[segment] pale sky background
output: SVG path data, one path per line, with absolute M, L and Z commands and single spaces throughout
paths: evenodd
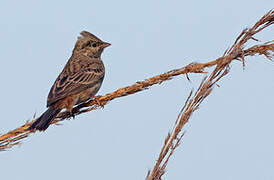
M 232 0 L 228 1 L 164 1 L 160 0 L 150 1 L 146 0 L 132 1 L 36 1 L 2 1 L 0 7 L 1 91 L 1 118 L 0 133 L 4 133 L 21 125 L 31 118 L 35 112 L 39 115 L 46 110 L 46 99 L 50 88 L 70 56 L 78 35 L 83 30 L 90 31 L 106 42 L 110 42 L 113 45 L 105 50 L 102 57 L 106 68 L 105 80 L 98 94 L 102 95 L 144 79 L 173 69 L 182 67 L 192 62 L 205 62 L 218 57 L 233 43 L 236 37 L 244 28 L 252 26 L 257 20 L 274 6 L 273 0 L 247 1 Z M 188 82 L 184 76 L 177 77 L 173 80 L 153 87 L 145 91 L 112 101 L 102 109 L 81 115 L 70 121 L 64 121 L 62 126 L 52 126 L 44 133 L 37 133 L 24 140 L 21 146 L 0 153 L 1 179 L 17 180 L 22 179 L 34 180 L 65 179 L 69 180 L 82 179 L 102 179 L 137 180 L 144 179 L 148 171 L 154 165 L 163 143 L 165 137 L 172 126 L 191 89 L 197 87 L 203 76 L 189 74 L 192 83 Z M 164 179 L 175 180 L 185 179 L 236 180 L 274 180 L 274 123 L 273 119 L 274 101 L 274 63 L 261 57 L 246 58 L 246 69 L 242 69 L 241 63 L 237 62 L 232 63 L 231 73 L 219 83 L 220 87 L 215 89 L 191 118 L 183 142 L 169 162 Z M 261 40 L 273 40 L 273 26 L 255 36 Z

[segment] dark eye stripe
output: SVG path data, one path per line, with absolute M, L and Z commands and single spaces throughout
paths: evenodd
M 91 42 L 89 41 L 88 41 L 85 46 L 91 46 Z
M 81 49 L 84 49 L 86 47 L 91 46 L 91 42 L 89 41 L 84 44 L 83 45 Z

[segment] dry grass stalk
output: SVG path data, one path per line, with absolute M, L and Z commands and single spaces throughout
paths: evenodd
M 191 98 L 192 104 L 187 103 L 186 109 L 189 110 L 189 104 L 191 108 L 193 112 L 196 108 L 192 109 L 194 107 L 198 107 L 199 103 L 204 99 L 205 93 L 210 93 L 209 89 L 205 92 L 204 84 L 211 84 L 210 90 L 217 79 L 223 76 L 219 75 L 223 73 L 224 69 L 226 69 L 232 60 L 236 59 L 240 59 L 244 64 L 244 57 L 249 56 L 254 56 L 255 54 L 264 55 L 270 59 L 274 55 L 270 53 L 274 51 L 274 45 L 273 41 L 268 42 L 261 45 L 256 45 L 252 47 L 245 50 L 243 48 L 244 43 L 250 39 L 255 39 L 253 35 L 274 23 L 274 12 L 270 10 L 261 20 L 256 23 L 254 27 L 248 30 L 244 30 L 241 34 L 237 39 L 232 47 L 225 52 L 224 56 L 212 61 L 205 63 L 192 63 L 184 67 L 177 69 L 172 70 L 168 72 L 152 77 L 143 81 L 134 83 L 133 85 L 121 88 L 111 93 L 105 95 L 98 98 L 100 106 L 96 100 L 91 100 L 87 102 L 77 106 L 73 110 L 73 114 L 76 115 L 97 109 L 102 106 L 106 105 L 110 101 L 114 99 L 132 94 L 144 90 L 153 85 L 161 83 L 165 81 L 170 80 L 175 76 L 191 73 L 205 73 L 204 68 L 211 67 L 217 65 L 210 77 L 210 82 L 208 82 L 209 79 L 206 80 L 200 90 L 203 90 L 200 92 L 195 94 L 196 97 Z M 27 122 L 23 125 L 7 133 L 0 136 L 0 151 L 3 151 L 14 146 L 19 144 L 21 140 L 29 136 L 30 134 L 35 132 L 27 130 L 28 128 L 34 120 L 30 122 Z M 71 117 L 69 114 L 64 112 L 59 114 L 52 124 L 55 124 L 63 120 Z M 186 114 L 185 109 L 179 122 L 182 122 L 182 117 L 187 118 Z M 148 174 L 148 178 L 154 176 L 151 175 L 158 174 L 153 171 L 152 174 Z M 171 136 L 173 140 L 177 138 L 177 136 Z M 176 132 L 180 131 L 176 127 Z M 170 145 L 166 147 L 170 149 Z M 189 117 L 191 114 L 189 111 Z M 159 163 L 159 167 L 162 167 Z
M 192 90 L 186 101 L 184 106 L 179 114 L 174 126 L 171 132 L 167 136 L 156 163 L 152 171 L 148 171 L 146 178 L 146 180 L 160 180 L 165 172 L 167 164 L 170 158 L 176 149 L 179 145 L 184 135 L 182 129 L 189 119 L 194 112 L 198 109 L 200 105 L 207 96 L 211 93 L 214 86 L 220 79 L 229 73 L 230 63 L 234 60 L 241 60 L 245 67 L 245 56 L 252 56 L 256 54 L 265 55 L 266 58 L 271 59 L 273 58 L 274 46 L 273 41 L 267 42 L 262 45 L 256 45 L 248 49 L 244 50 L 244 45 L 248 40 L 252 40 L 259 41 L 252 36 L 274 23 L 274 11 L 270 11 L 257 22 L 252 28 L 243 30 L 241 34 L 237 38 L 233 45 L 225 52 L 223 56 L 217 60 L 217 65 L 210 75 L 204 78 L 201 83 L 199 87 L 193 95 Z

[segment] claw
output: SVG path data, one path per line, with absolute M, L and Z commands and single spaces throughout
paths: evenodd
M 70 116 L 71 117 L 74 119 L 75 119 L 75 114 L 71 111 L 68 112 Z
M 103 96 L 98 96 L 100 95 L 96 96 L 93 97 L 96 102 L 100 107 L 104 108 L 104 104 L 100 102 L 99 98 Z

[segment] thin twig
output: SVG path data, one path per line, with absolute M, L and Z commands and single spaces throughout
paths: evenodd
M 160 84 L 165 81 L 170 80 L 174 77 L 179 75 L 193 73 L 205 73 L 204 69 L 210 67 L 217 65 L 214 71 L 215 73 L 209 77 L 212 80 L 217 77 L 221 78 L 220 73 L 225 69 L 222 75 L 225 75 L 225 71 L 227 74 L 227 68 L 231 61 L 239 58 L 241 59 L 247 56 L 254 56 L 255 54 L 264 55 L 270 59 L 274 56 L 270 53 L 273 52 L 274 46 L 273 40 L 268 42 L 260 45 L 256 45 L 245 50 L 242 49 L 243 44 L 248 40 L 251 39 L 254 34 L 269 26 L 273 23 L 274 15 L 273 11 L 268 12 L 261 20 L 256 23 L 256 28 L 252 28 L 243 32 L 234 44 L 224 55 L 224 56 L 212 61 L 205 63 L 192 63 L 184 67 L 177 69 L 172 70 L 167 72 L 133 84 L 133 85 L 121 88 L 113 92 L 100 97 L 96 100 L 91 100 L 85 103 L 79 105 L 74 108 L 72 112 L 75 116 L 93 110 L 98 109 L 101 105 L 104 106 L 110 101 L 114 99 L 136 93 L 147 89 L 151 86 L 156 84 Z M 19 144 L 21 140 L 29 136 L 30 134 L 36 132 L 27 130 L 35 119 L 30 122 L 27 122 L 23 125 L 7 133 L 0 136 L 0 151 L 3 151 L 14 146 Z M 55 124 L 66 119 L 71 118 L 71 114 L 65 112 L 61 112 L 51 124 Z M 210 91 L 195 93 L 196 97 L 195 100 L 191 99 L 193 101 L 197 101 L 199 104 L 211 91 Z M 210 88 L 216 82 L 209 84 Z M 200 95 L 207 92 L 207 95 L 202 96 Z M 190 107 L 194 106 L 195 110 L 199 107 L 193 105 Z M 98 101 L 101 102 L 99 106 Z
M 205 98 L 209 96 L 217 82 L 222 78 L 229 73 L 230 67 L 230 63 L 234 60 L 241 60 L 244 68 L 245 64 L 245 56 L 253 56 L 256 54 L 263 55 L 267 58 L 271 60 L 273 58 L 274 46 L 273 41 L 267 42 L 261 45 L 256 45 L 252 47 L 245 50 L 243 49 L 244 45 L 248 40 L 253 40 L 257 38 L 252 37 L 257 33 L 261 31 L 274 23 L 274 11 L 270 11 L 259 20 L 252 28 L 243 30 L 240 34 L 236 39 L 233 45 L 229 49 L 225 51 L 224 56 L 216 60 L 217 65 L 210 75 L 211 76 L 207 76 L 203 79 L 195 93 L 191 92 L 177 118 L 174 126 L 165 139 L 164 144 L 160 152 L 156 163 L 152 171 L 149 170 L 146 177 L 146 180 L 160 180 L 165 173 L 167 164 L 170 158 L 173 154 L 175 150 L 179 145 L 185 133 L 181 131 L 184 126 L 189 120 L 191 116 L 199 107 Z

